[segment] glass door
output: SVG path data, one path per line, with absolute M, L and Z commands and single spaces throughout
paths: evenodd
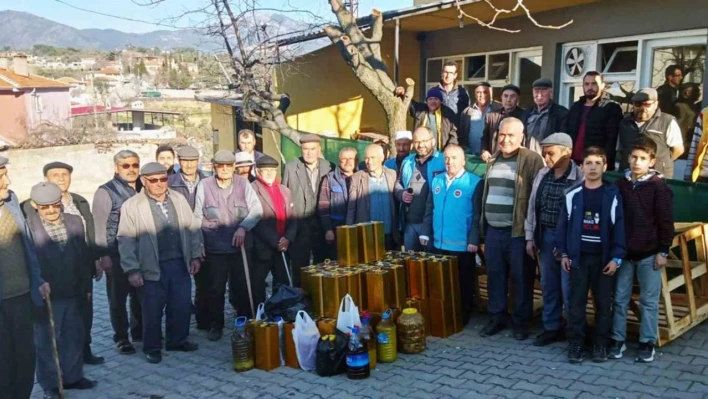
M 535 80 L 541 78 L 542 58 L 542 50 L 534 50 L 530 51 L 523 51 L 514 53 L 514 77 L 513 81 L 516 82 L 521 90 L 520 105 L 523 109 L 534 105 L 533 100 L 532 85 Z

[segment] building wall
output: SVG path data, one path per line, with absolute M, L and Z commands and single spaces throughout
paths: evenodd
M 10 91 L 0 91 L 0 135 L 13 142 L 18 143 L 24 140 L 27 135 L 27 113 L 25 99 L 26 95 L 23 93 L 14 93 Z
M 212 129 L 218 129 L 218 143 L 214 141 L 214 153 L 222 149 L 234 151 L 237 145 L 232 107 L 219 104 L 211 103 L 211 121 Z
M 385 114 L 381 106 L 371 94 L 356 78 L 342 57 L 338 49 L 331 45 L 292 61 L 283 66 L 278 76 L 286 75 L 278 83 L 280 92 L 288 92 L 293 102 L 287 112 L 289 124 L 300 130 L 316 133 L 334 132 L 336 136 L 349 138 L 354 132 L 363 131 L 385 133 L 387 128 Z M 408 76 L 416 81 L 420 74 L 420 48 L 414 32 L 400 31 L 401 40 L 399 70 L 401 84 Z M 389 72 L 389 76 L 393 77 L 394 51 L 394 40 L 395 34 L 393 29 L 385 29 L 382 44 L 382 53 Z
M 70 127 L 71 107 L 71 96 L 68 88 L 59 90 L 43 89 L 36 89 L 36 96 L 31 94 L 31 91 L 26 93 L 24 97 L 28 116 L 27 119 L 29 129 L 34 129 L 38 127 L 43 123 L 47 123 L 68 128 Z M 35 105 L 35 98 L 41 98 L 41 113 L 37 112 Z

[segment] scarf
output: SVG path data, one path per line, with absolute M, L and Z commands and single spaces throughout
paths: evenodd
M 435 132 L 437 140 L 436 142 L 438 147 L 442 146 L 443 141 L 442 132 L 442 114 L 441 110 L 443 105 L 435 111 L 435 116 L 436 128 L 437 132 Z M 429 112 L 426 112 L 425 118 L 423 120 L 422 126 L 427 128 L 428 122 L 428 116 Z
M 285 200 L 279 187 L 279 181 L 276 179 L 271 186 L 263 180 L 259 175 L 257 179 L 262 183 L 271 199 L 275 213 L 276 221 L 276 230 L 279 236 L 283 237 L 285 235 L 287 214 Z

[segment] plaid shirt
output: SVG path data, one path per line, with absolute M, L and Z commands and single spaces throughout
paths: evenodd
M 168 202 L 169 200 L 169 191 L 165 197 L 164 201 L 160 202 L 154 199 L 155 198 L 149 198 L 153 201 L 154 201 L 157 206 L 162 212 L 164 215 L 166 220 L 169 220 Z
M 194 192 L 200 180 L 199 174 L 196 174 L 194 182 L 191 182 L 182 175 L 182 179 L 186 186 L 190 194 L 190 195 L 195 193 Z
M 67 203 L 62 201 L 64 213 L 77 216 L 81 218 L 84 228 L 84 232 L 88 240 L 86 222 L 83 216 L 74 202 L 70 194 L 68 197 L 69 199 Z
M 46 232 L 52 241 L 56 243 L 62 251 L 63 251 L 68 241 L 68 237 L 66 227 L 62 216 L 59 221 L 59 222 L 55 224 L 47 222 L 42 218 L 42 223 L 44 227 Z
M 571 163 L 561 178 L 555 179 L 553 170 L 548 172 L 541 183 L 539 190 L 539 195 L 537 196 L 540 206 L 538 206 L 540 218 L 540 222 L 543 227 L 555 229 L 560 214 L 564 196 L 564 191 L 573 183 L 568 178 L 574 164 Z

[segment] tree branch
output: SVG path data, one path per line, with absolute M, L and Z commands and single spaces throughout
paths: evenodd
M 573 23 L 572 19 L 562 25 L 543 25 L 534 19 L 528 7 L 524 4 L 524 0 L 517 0 L 516 5 L 511 9 L 498 8 L 493 4 L 491 0 L 484 0 L 487 5 L 494 11 L 494 15 L 489 22 L 485 22 L 478 18 L 465 12 L 462 8 L 459 0 L 455 0 L 455 4 L 458 11 L 458 19 L 460 23 L 460 27 L 464 27 L 464 18 L 469 18 L 479 25 L 488 29 L 510 33 L 520 33 L 518 29 L 514 30 L 505 28 L 501 28 L 494 25 L 496 22 L 498 17 L 503 14 L 512 14 L 520 9 L 523 10 L 527 18 L 536 26 L 543 29 L 561 29 Z

